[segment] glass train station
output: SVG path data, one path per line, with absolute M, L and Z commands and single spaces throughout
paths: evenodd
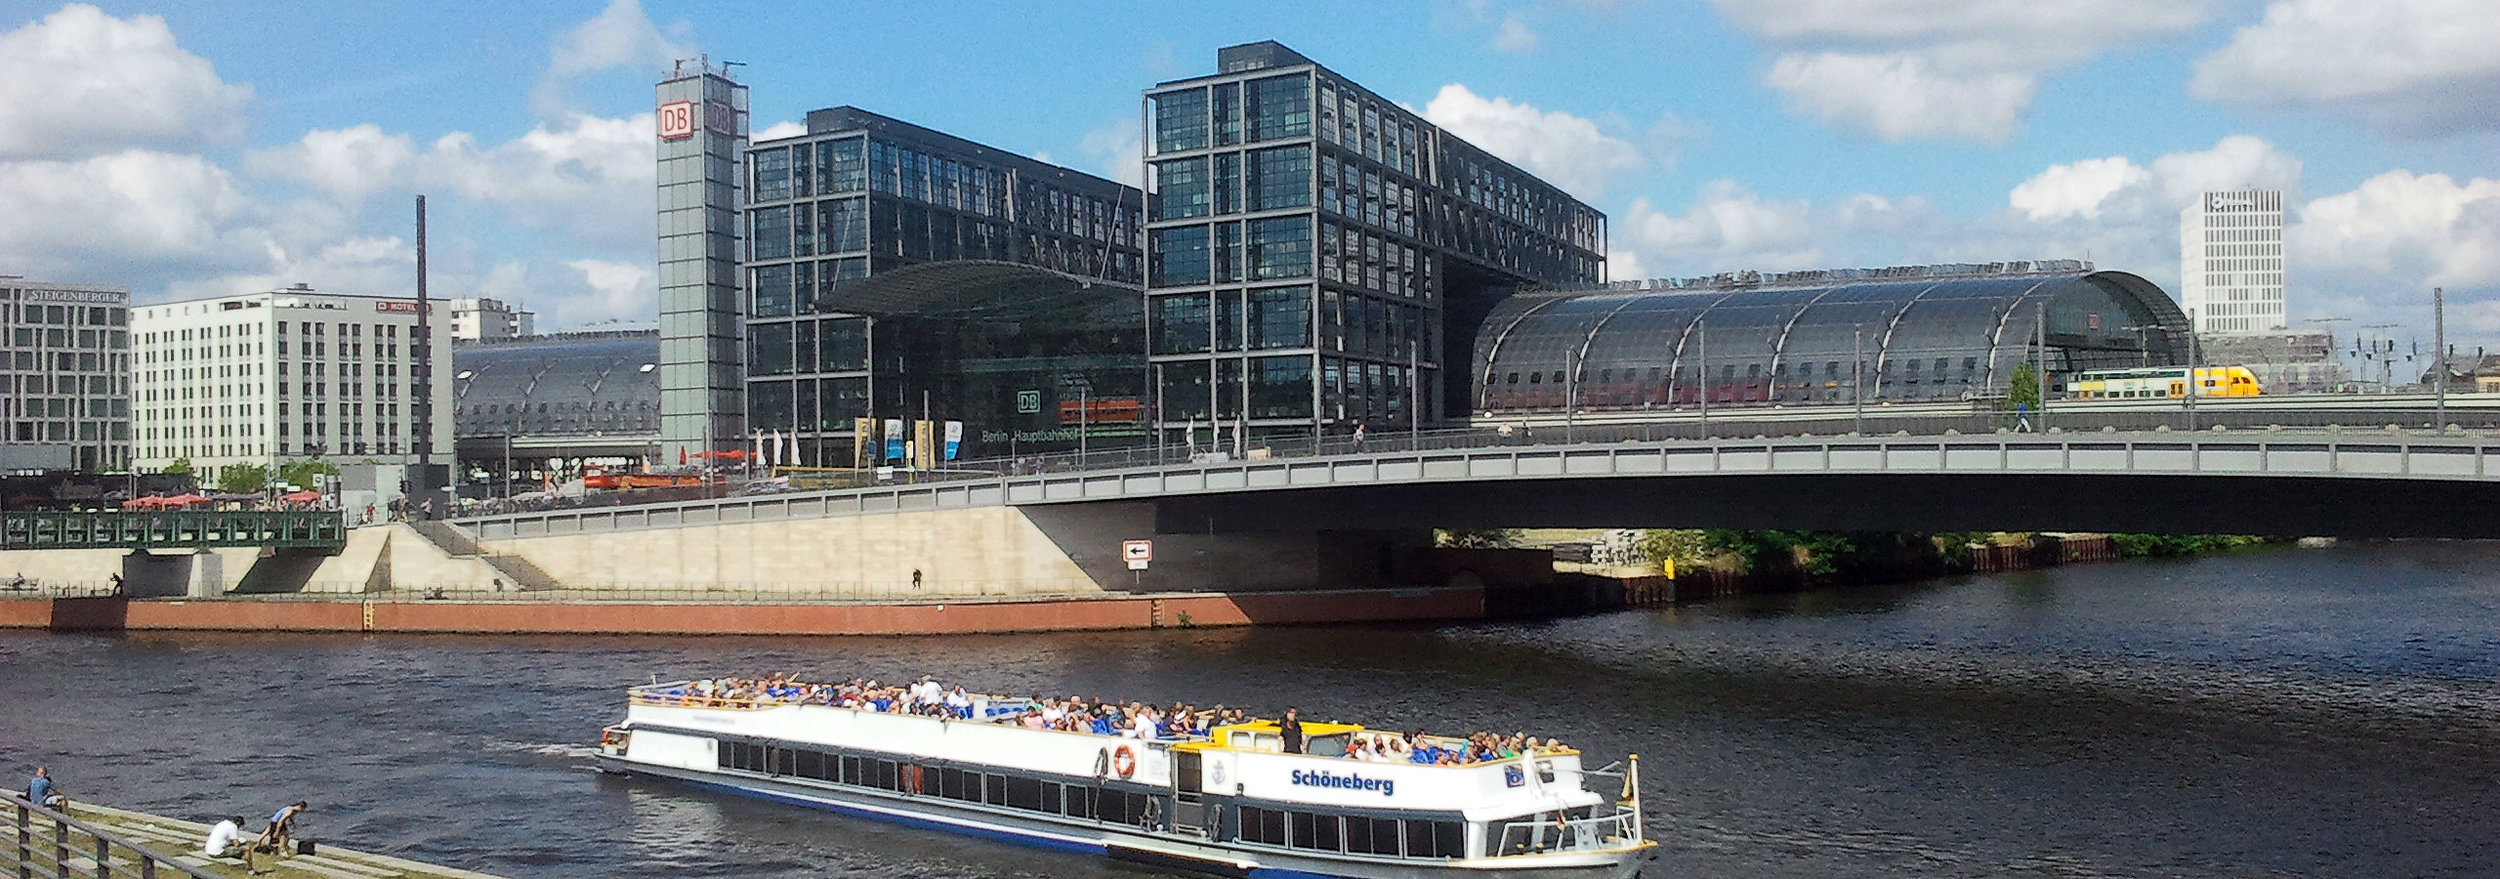
M 856 418 L 963 421 L 965 458 L 1144 445 L 1219 447 L 1230 440 L 1460 425 L 1472 418 L 1541 411 L 1993 398 L 2002 393 L 2017 363 L 2046 361 L 2050 372 L 2186 362 L 2189 322 L 2169 295 L 2143 278 L 2068 261 L 1728 275 L 1692 280 L 1605 283 L 1606 216 L 1583 202 L 1282 45 L 1262 41 L 1218 50 L 1216 73 L 1157 84 L 1143 91 L 1142 190 L 847 106 L 809 112 L 803 134 L 739 146 L 740 170 L 713 191 L 735 202 L 742 431 L 713 438 L 714 446 L 739 449 L 753 433 L 794 436 L 802 465 L 852 465 Z M 520 434 L 500 403 L 480 403 L 476 427 Z M 521 370 L 480 369 L 480 380 Z

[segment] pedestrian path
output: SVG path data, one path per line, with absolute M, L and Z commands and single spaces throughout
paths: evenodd
M 258 873 L 248 873 L 238 858 L 210 858 L 199 852 L 210 830 L 207 824 L 75 802 L 67 815 L 78 825 L 63 826 L 43 813 L 25 815 L 32 840 L 26 847 L 0 844 L 0 865 L 14 866 L 28 875 L 97 876 L 151 876 L 144 864 L 152 859 L 157 866 L 152 875 L 167 875 L 166 866 L 196 877 L 283 879 L 501 879 L 492 875 L 336 847 L 317 839 L 311 854 L 257 856 Z M 116 845 L 98 846 L 90 829 L 118 837 Z M 105 862 L 99 866 L 95 854 L 105 850 Z

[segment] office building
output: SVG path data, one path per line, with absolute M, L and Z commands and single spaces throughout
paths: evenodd
M 1766 276 L 1748 272 L 1684 280 L 1645 281 L 1522 293 L 1499 304 L 1476 342 L 1477 410 L 1485 412 L 1646 409 L 1729 404 L 1823 403 L 1984 399 L 2002 396 L 2017 364 L 2045 362 L 2052 377 L 2084 370 L 2185 364 L 2190 353 L 2187 318 L 2161 288 L 2140 277 L 2061 259 L 2053 261 L 1791 272 Z
M 449 338 L 456 343 L 507 339 L 535 335 L 535 313 L 493 298 L 453 298 L 448 305 L 450 320 Z
M 449 358 L 433 354 L 419 328 L 419 305 L 415 299 L 320 293 L 301 284 L 279 291 L 135 307 L 130 320 L 134 442 L 138 468 L 154 471 L 186 459 L 204 484 L 214 484 L 223 467 L 246 464 L 274 467 L 290 460 L 317 457 L 337 463 L 418 464 L 418 432 L 430 426 L 432 450 L 452 448 L 452 420 L 430 417 L 418 396 L 431 389 L 433 411 L 449 411 Z M 428 363 L 435 375 L 419 382 L 416 368 Z M 438 323 L 444 303 L 429 302 Z
M 740 352 L 739 207 L 743 176 L 739 170 L 748 124 L 747 90 L 726 76 L 726 67 L 698 58 L 691 69 L 681 60 L 672 75 L 657 86 L 658 291 L 661 344 L 661 432 L 666 454 L 740 447 L 746 434 Z
M 808 113 L 805 134 L 755 144 L 747 151 L 746 410 L 750 430 L 795 437 L 803 464 L 849 466 L 856 417 L 962 420 L 980 454 L 1144 441 L 1144 372 L 1138 234 L 1145 198 L 1139 189 L 844 105 Z
M 2282 192 L 2271 190 L 2203 192 L 2198 201 L 2181 212 L 2181 303 L 2200 334 L 2264 333 L 2281 331 L 2286 328 L 2284 301 L 2285 265 Z
M 0 434 L 0 466 L 10 470 L 120 470 L 128 467 L 131 459 L 129 292 L 121 288 L 33 281 L 0 276 L 0 393 L 0 423 L 5 423 L 5 434 Z
M 1158 201 L 1148 223 L 1148 324 L 1158 424 L 1168 437 L 1218 424 L 1247 428 L 1251 436 L 1431 424 L 1466 411 L 1476 393 L 1465 365 L 1484 317 L 1502 297 L 1525 285 L 1582 285 L 1602 281 L 1606 225 L 1603 213 L 1276 42 L 1222 48 L 1215 74 L 1159 84 L 1145 93 L 1147 160 Z

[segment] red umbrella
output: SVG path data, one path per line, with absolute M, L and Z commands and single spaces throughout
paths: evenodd
M 156 496 L 144 496 L 124 501 L 121 505 L 123 509 L 143 509 L 163 506 L 164 499 Z
M 679 452 L 679 464 L 682 466 L 688 464 L 688 455 L 687 451 L 684 447 L 680 447 Z
M 161 502 L 167 506 L 189 506 L 212 503 L 214 499 L 209 497 L 196 494 L 188 493 L 165 498 Z
M 308 490 L 300 490 L 282 495 L 281 499 L 286 502 L 297 503 L 307 503 L 320 500 L 322 496 L 319 492 Z

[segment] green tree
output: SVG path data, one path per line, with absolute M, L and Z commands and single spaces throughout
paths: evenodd
M 2019 406 L 2029 411 L 2037 411 L 2040 401 L 2040 374 L 2028 360 L 2017 364 L 2010 375 L 2007 392 L 2003 404 L 2008 410 Z
M 1469 548 L 1476 549 L 1499 548 L 1516 548 L 1519 536 L 1516 529 L 1445 529 L 1436 532 L 1436 546 L 1447 548 Z
M 256 493 L 265 489 L 269 484 L 270 472 L 266 466 L 257 464 L 238 464 L 228 466 L 219 470 L 216 485 L 219 492 L 238 494 Z
M 172 474 L 189 474 L 194 472 L 193 465 L 187 457 L 179 457 L 166 466 L 161 472 Z
M 338 467 L 330 462 L 318 459 L 301 459 L 287 462 L 279 467 L 277 475 L 280 482 L 307 489 L 314 488 L 317 483 L 315 477 L 323 475 L 336 476 L 339 472 Z
M 1715 555 L 1708 543 L 1706 531 L 1688 529 L 1652 529 L 1643 531 L 1635 543 L 1636 550 L 1651 563 L 1663 565 L 1671 560 L 1680 567 L 1694 566 L 1707 561 Z
M 1810 579 L 1823 580 L 1840 572 L 1844 563 L 1860 555 L 1864 548 L 1858 535 L 1848 532 L 1771 530 L 1711 530 L 1705 532 L 1704 543 L 1713 553 L 1736 558 L 1747 573 L 1792 569 Z

